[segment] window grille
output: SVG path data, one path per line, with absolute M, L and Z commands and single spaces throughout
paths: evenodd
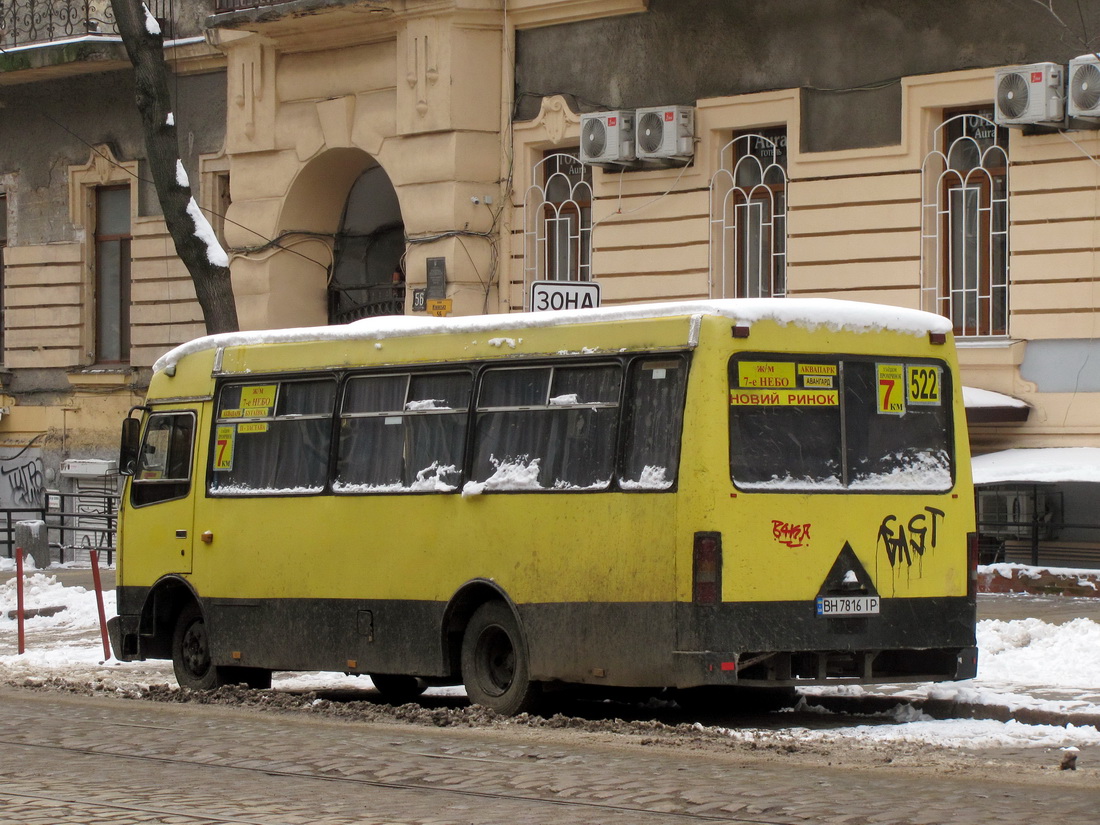
M 524 196 L 524 306 L 529 309 L 531 283 L 541 280 L 570 281 L 592 281 L 591 262 L 591 213 L 592 193 L 591 168 L 581 162 L 575 153 L 555 152 L 548 154 L 533 167 L 531 184 Z
M 784 297 L 786 291 L 787 205 L 786 134 L 783 128 L 737 135 L 722 148 L 721 165 L 710 181 L 710 296 L 717 298 L 744 297 Z
M 1007 130 L 997 126 L 986 114 L 969 112 L 950 116 L 934 131 L 934 149 L 926 156 L 922 165 L 921 282 L 923 308 L 950 318 L 958 337 L 1007 336 L 1009 293 Z

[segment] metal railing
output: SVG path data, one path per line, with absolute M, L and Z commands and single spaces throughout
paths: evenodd
M 269 6 L 278 5 L 289 1 L 287 0 L 216 0 L 214 13 L 219 14 Z
M 47 493 L 48 503 L 46 509 L 0 508 L 0 547 L 4 556 L 12 559 L 16 549 L 14 545 L 15 525 L 18 521 L 41 520 L 46 524 L 52 558 L 62 563 L 86 557 L 88 549 L 97 549 L 109 564 L 113 563 L 116 545 L 118 494 L 85 491 L 77 493 Z
M 1021 521 L 979 521 L 977 527 L 980 538 L 980 563 L 987 564 L 1006 562 L 1038 566 L 1100 569 L 1100 524 L 1052 522 L 1040 517 Z
M 294 0 L 215 0 L 214 13 L 219 14 L 286 4 Z M 357 5 L 366 5 L 371 6 L 367 11 L 376 12 L 392 12 L 392 3 L 385 0 L 369 0 L 365 3 L 361 0 Z
M 0 47 L 7 48 L 43 44 L 80 37 L 97 36 L 117 36 L 118 32 L 110 0 L 0 0 Z M 172 10 L 173 0 L 149 0 L 147 4 L 157 20 L 168 21 L 173 19 Z M 166 38 L 171 33 L 164 30 Z

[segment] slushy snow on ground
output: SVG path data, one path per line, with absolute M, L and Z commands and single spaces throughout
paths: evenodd
M 917 685 L 805 689 L 800 709 L 813 712 L 815 695 L 882 693 L 913 699 L 929 698 L 1067 713 L 1100 714 L 1100 623 L 1088 618 L 1076 618 L 1059 625 L 1032 618 L 1008 621 L 986 619 L 978 623 L 979 678 L 967 682 Z M 53 574 L 29 569 L 25 581 L 25 608 L 66 607 L 55 615 L 31 618 L 26 621 L 26 654 L 17 654 L 17 622 L 7 615 L 16 608 L 16 581 L 13 576 L 0 585 L 0 680 L 54 677 L 120 687 L 174 683 L 170 662 L 158 660 L 130 663 L 103 658 L 95 593 L 84 588 L 62 585 Z M 730 737 L 746 740 L 799 741 L 842 740 L 916 742 L 956 748 L 1011 747 L 1079 747 L 1100 745 L 1100 731 L 1091 726 L 1034 725 L 984 720 L 936 720 L 905 704 L 881 718 L 821 730 L 789 725 L 777 730 L 742 727 L 725 731 Z M 369 688 L 369 679 L 333 673 L 276 673 L 274 689 L 298 691 Z M 115 615 L 114 591 L 105 592 L 105 615 Z M 14 570 L 13 560 L 0 558 L 0 572 Z M 430 693 L 462 694 L 461 688 L 433 689 Z

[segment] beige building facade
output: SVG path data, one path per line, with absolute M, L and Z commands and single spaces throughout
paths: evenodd
M 536 280 L 596 281 L 607 304 L 750 295 L 848 299 L 941 312 L 955 317 L 965 383 L 1007 397 L 973 416 L 971 441 L 977 453 L 1017 447 L 1100 446 L 1100 353 L 1093 353 L 1100 297 L 1100 132 L 1092 125 L 1033 134 L 993 123 L 996 68 L 1036 60 L 1068 61 L 1067 33 L 1039 8 L 1003 37 L 965 41 L 930 10 L 902 10 L 881 2 L 849 18 L 813 4 L 721 4 L 698 0 L 298 0 L 283 4 L 195 4 L 193 36 L 170 41 L 169 60 L 179 78 L 219 78 L 182 100 L 209 120 L 197 134 L 181 116 L 182 153 L 198 197 L 227 247 L 241 326 L 247 329 L 320 325 L 383 312 L 467 314 L 526 311 Z M 40 203 L 14 154 L 0 165 L 0 194 L 5 206 L 3 445 L 50 444 L 47 471 L 70 459 L 110 459 L 120 418 L 141 399 L 151 365 L 166 350 L 203 332 L 201 313 L 143 176 L 141 141 L 109 128 L 51 161 L 52 196 Z M 665 106 L 688 108 L 693 118 L 690 155 L 654 167 L 578 163 L 583 113 Z M 97 288 L 98 246 L 114 237 L 97 228 L 100 192 L 129 186 L 127 313 L 106 336 L 125 339 L 125 357 L 103 357 Z M 96 42 L 99 52 L 8 62 L 0 73 L 0 93 L 54 85 L 107 68 L 125 74 L 124 53 Z M 865 43 L 847 63 L 835 61 L 838 45 Z M 980 17 L 982 4 L 962 2 L 959 13 Z M 950 273 L 973 257 L 973 277 Z M 65 224 L 62 233 L 42 229 L 50 220 Z

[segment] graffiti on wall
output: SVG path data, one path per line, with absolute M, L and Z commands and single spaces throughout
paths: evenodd
M 37 449 L 25 449 L 10 457 L 0 455 L 0 508 L 18 509 L 20 508 L 43 509 L 45 500 L 45 484 L 41 452 Z

